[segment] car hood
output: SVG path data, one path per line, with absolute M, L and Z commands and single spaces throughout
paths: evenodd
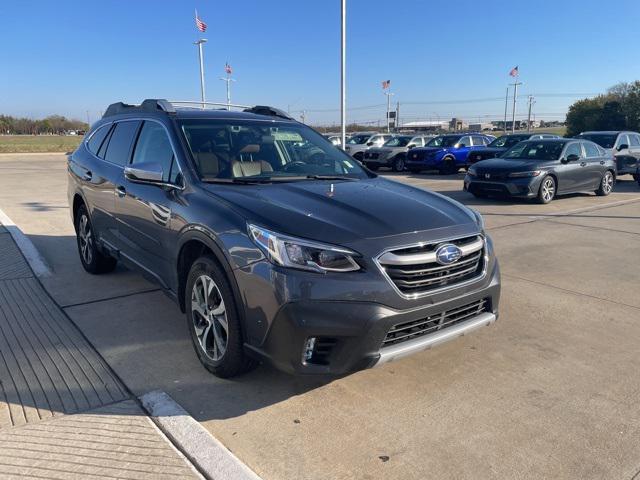
M 477 172 L 494 171 L 526 171 L 541 166 L 549 162 L 542 160 L 533 160 L 525 161 L 517 159 L 499 158 L 491 158 L 483 161 L 475 165 Z
M 472 234 L 477 231 L 474 214 L 466 207 L 442 195 L 378 177 L 359 181 L 306 181 L 252 185 L 227 185 L 215 184 L 205 185 L 206 189 L 226 202 L 247 221 L 281 233 L 336 244 L 348 245 L 364 238 L 368 239 L 418 233 L 427 230 L 441 229 L 444 234 L 452 230 L 465 230 Z

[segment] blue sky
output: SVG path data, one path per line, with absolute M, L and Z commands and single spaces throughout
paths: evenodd
M 67 1 L 5 0 L 0 3 L 0 113 L 40 117 L 54 112 L 86 120 L 86 110 L 94 121 L 109 103 L 120 100 L 137 102 L 145 98 L 199 99 L 199 87 L 194 7 L 208 26 L 204 58 L 209 101 L 224 100 L 223 67 L 227 59 L 234 69 L 233 100 L 244 104 L 268 103 L 297 113 L 304 108 L 311 123 L 330 123 L 339 120 L 339 56 L 340 0 L 137 0 Z M 541 118 L 558 118 L 576 97 L 566 95 L 599 92 L 618 82 L 640 79 L 639 43 L 640 7 L 638 0 L 603 2 L 599 0 L 567 0 L 522 2 L 470 1 L 441 2 L 412 0 L 348 0 L 348 103 L 350 120 L 370 121 L 383 120 L 385 99 L 380 86 L 381 80 L 392 79 L 393 100 L 401 102 L 401 115 L 407 118 L 449 118 L 454 114 L 470 120 L 502 116 L 509 69 L 518 64 L 520 68 L 523 94 L 537 94 L 534 112 Z M 519 112 L 525 113 L 525 99 L 519 101 Z

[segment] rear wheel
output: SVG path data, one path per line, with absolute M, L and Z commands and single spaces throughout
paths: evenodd
M 392 168 L 394 172 L 401 172 L 405 170 L 405 162 L 404 155 L 397 155 L 393 160 Z
M 599 196 L 608 196 L 612 191 L 615 184 L 615 179 L 611 171 L 606 171 L 603 176 L 601 180 L 599 188 L 594 192 Z
M 443 175 L 451 175 L 457 173 L 458 169 L 458 168 L 455 163 L 455 159 L 451 158 L 445 158 L 443 161 L 443 166 L 439 169 L 439 173 Z
M 97 247 L 94 230 L 88 213 L 86 207 L 80 206 L 76 215 L 76 231 L 78 251 L 83 268 L 88 272 L 92 274 L 96 274 L 107 273 L 113 271 L 117 263 L 116 259 L 100 252 Z
M 554 199 L 556 192 L 556 183 L 553 177 L 547 175 L 543 180 L 540 186 L 537 198 L 538 202 L 542 204 L 546 204 L 550 202 Z
M 256 364 L 244 354 L 240 322 L 232 291 L 226 276 L 213 257 L 205 255 L 196 260 L 191 267 L 187 280 L 185 292 L 186 317 L 194 348 L 199 359 L 205 368 L 218 377 L 227 378 L 241 374 Z

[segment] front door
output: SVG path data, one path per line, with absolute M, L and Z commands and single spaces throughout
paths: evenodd
M 121 253 L 162 285 L 167 288 L 174 264 L 173 255 L 177 234 L 172 228 L 171 219 L 174 204 L 178 201 L 180 176 L 173 150 L 164 126 L 158 122 L 148 120 L 143 123 L 133 153 L 131 166 L 153 163 L 159 164 L 163 171 L 163 184 L 142 183 L 127 179 L 124 174 L 116 188 L 116 216 L 119 232 Z
M 581 143 L 577 141 L 568 144 L 563 155 L 564 163 L 557 167 L 558 179 L 558 185 L 557 187 L 559 192 L 572 192 L 581 190 L 584 186 L 588 184 L 588 178 L 587 163 L 582 150 Z M 568 160 L 570 157 L 572 160 Z

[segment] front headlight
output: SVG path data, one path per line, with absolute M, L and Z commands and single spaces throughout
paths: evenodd
M 305 240 L 279 234 L 257 226 L 248 224 L 249 235 L 272 263 L 286 267 L 324 273 L 329 272 L 349 272 L 359 270 L 360 266 L 353 258 L 357 253 L 344 248 Z
M 535 177 L 539 176 L 542 172 L 541 170 L 533 170 L 535 171 L 516 172 L 510 173 L 508 176 L 511 178 L 520 178 L 531 177 Z
M 477 176 L 477 172 L 475 168 L 473 166 L 468 169 L 467 174 L 473 177 L 475 177 Z

